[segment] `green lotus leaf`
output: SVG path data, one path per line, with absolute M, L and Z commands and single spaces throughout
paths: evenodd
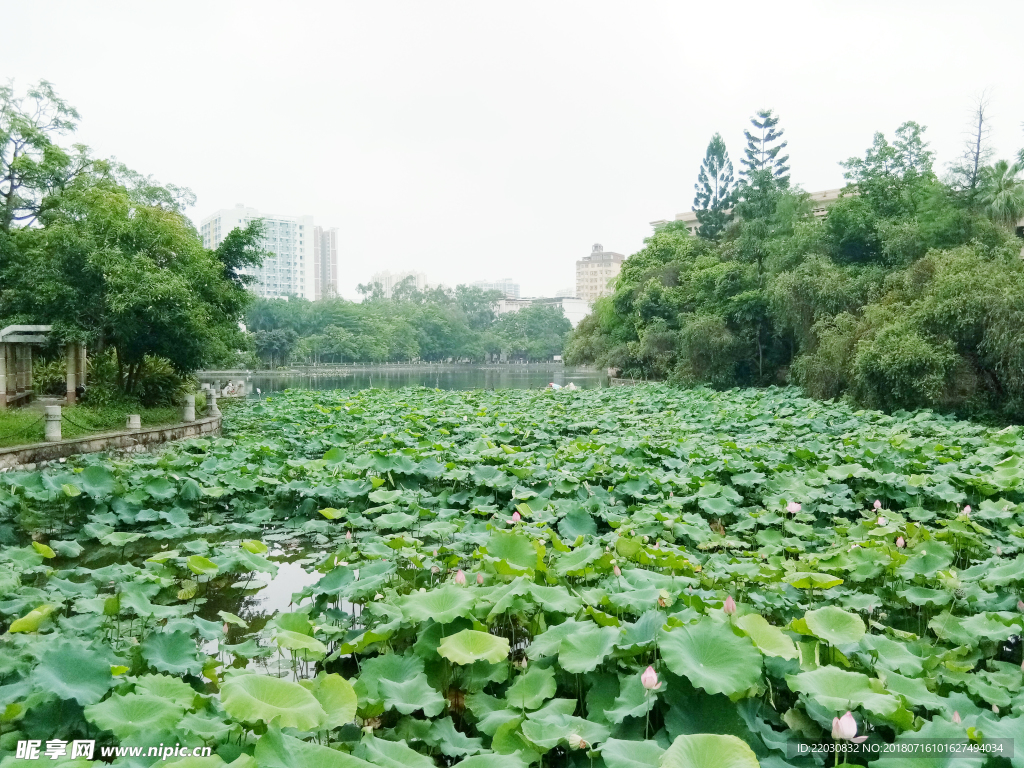
M 37 688 L 54 694 L 61 699 L 73 699 L 81 705 L 89 705 L 98 702 L 114 684 L 109 661 L 105 656 L 81 643 L 63 639 L 52 645 L 42 654 L 34 671 L 34 682 Z
M 759 614 L 750 613 L 736 618 L 734 623 L 752 640 L 754 644 L 764 655 L 777 656 L 787 659 L 794 659 L 798 657 L 797 649 L 792 639 L 779 628 L 770 624 Z
M 731 697 L 736 696 L 757 685 L 760 681 L 762 659 L 761 655 L 748 638 L 736 636 L 727 625 L 705 618 L 698 623 L 659 631 L 659 647 L 666 665 L 673 673 L 687 677 L 695 687 L 703 688 L 709 693 L 722 693 Z
M 559 648 L 559 663 L 565 671 L 576 674 L 592 671 L 612 652 L 620 634 L 618 627 L 601 627 L 591 622 L 584 622 L 577 625 L 574 631 L 562 639 Z
M 492 531 L 487 543 L 487 552 L 490 556 L 508 563 L 520 569 L 535 570 L 541 566 L 542 551 L 538 547 L 538 543 L 524 534 L 512 532 Z
M 31 545 L 37 552 L 45 558 L 50 559 L 55 558 L 56 554 L 51 547 L 41 543 L 33 541 Z
M 243 540 L 240 544 L 241 548 L 251 553 L 260 555 L 268 552 L 268 548 L 266 544 L 258 540 Z
M 531 664 L 527 672 L 516 677 L 506 693 L 506 699 L 509 706 L 517 710 L 532 710 L 540 707 L 543 702 L 555 695 L 557 688 L 554 669 L 550 667 L 544 668 Z
M 666 690 L 664 681 L 658 691 L 649 691 L 644 688 L 641 681 L 641 673 L 637 673 L 620 679 L 620 691 L 611 708 L 605 710 L 605 715 L 610 722 L 614 724 L 620 723 L 627 717 L 644 717 L 654 706 L 658 700 L 658 693 Z
M 523 756 L 522 751 L 514 754 L 505 754 L 489 753 L 471 756 L 466 758 L 458 763 L 458 768 L 528 768 L 529 763 Z
M 498 637 L 489 633 L 466 629 L 442 640 L 438 647 L 438 654 L 454 663 L 461 665 L 471 664 L 481 660 L 485 660 L 495 664 L 505 661 L 508 657 L 510 645 L 507 638 Z
M 814 589 L 821 590 L 828 589 L 843 583 L 843 579 L 828 574 L 811 572 L 795 572 L 785 576 L 783 580 L 798 589 Z
M 40 627 L 46 618 L 52 613 L 56 606 L 49 604 L 43 604 L 30 611 L 24 616 L 12 622 L 8 630 L 9 634 L 36 632 Z
M 787 682 L 791 690 L 808 695 L 818 704 L 839 714 L 862 705 L 868 711 L 883 717 L 893 714 L 899 706 L 899 701 L 890 695 L 875 689 L 870 678 L 864 674 L 842 670 L 834 666 L 824 666 L 814 670 L 787 677 Z
M 358 702 L 358 698 L 351 684 L 339 675 L 320 672 L 316 678 L 299 681 L 301 685 L 311 692 L 328 715 L 321 726 L 328 729 L 337 728 L 352 722 L 355 717 Z
M 94 497 L 108 496 L 114 491 L 114 478 L 111 472 L 105 467 L 97 465 L 91 465 L 83 470 L 79 476 L 79 483 L 84 491 Z
M 188 569 L 197 575 L 204 575 L 211 576 L 216 574 L 219 569 L 216 563 L 205 557 L 200 555 L 192 555 L 187 558 L 186 563 Z
M 409 714 L 421 708 L 427 717 L 432 717 L 440 713 L 444 706 L 444 700 L 438 692 L 430 686 L 425 674 L 419 673 L 402 681 L 383 679 L 379 680 L 379 689 L 384 700 L 385 706 L 389 709 L 393 708 L 403 714 Z
M 375 490 L 369 494 L 369 499 L 376 504 L 384 505 L 392 503 L 398 500 L 401 496 L 401 492 L 397 490 Z
M 661 757 L 660 768 L 761 768 L 756 755 L 747 743 L 736 736 L 713 734 L 679 735 Z
M 813 635 L 835 645 L 844 645 L 858 642 L 865 634 L 866 628 L 862 619 L 858 616 L 834 606 L 827 606 L 820 609 L 809 611 L 803 617 L 806 625 Z
M 175 496 L 177 492 L 176 487 L 165 477 L 157 477 L 149 480 L 144 487 L 145 491 L 152 497 L 163 502 L 169 500 Z
M 601 755 L 607 768 L 659 768 L 661 758 L 665 751 L 654 741 L 638 741 L 614 739 L 607 739 L 601 747 Z
M 470 738 L 463 733 L 455 729 L 454 722 L 450 716 L 439 720 L 434 720 L 431 724 L 427 741 L 433 746 L 438 747 L 445 756 L 454 757 L 480 753 L 483 749 L 483 740 L 479 738 Z
M 128 544 L 138 541 L 144 538 L 144 534 L 136 532 L 130 532 L 116 531 L 100 536 L 101 543 L 115 547 L 124 547 Z
M 196 702 L 197 691 L 180 678 L 161 674 L 147 674 L 135 679 L 135 692 L 160 697 L 186 709 L 191 709 Z
M 273 723 L 281 727 L 290 727 L 302 730 L 316 730 L 328 720 L 328 716 L 313 694 L 297 683 L 278 678 L 254 674 L 238 674 L 225 680 L 221 687 L 221 705 L 230 716 L 240 721 L 248 723 L 262 722 L 268 725 Z
M 341 751 L 282 734 L 279 728 L 271 727 L 256 743 L 254 754 L 257 768 L 380 768 L 371 763 Z
M 165 699 L 150 695 L 141 695 L 132 693 L 125 695 L 115 694 L 102 702 L 84 707 L 85 718 L 102 730 L 110 731 L 121 740 L 139 733 L 160 732 L 174 727 L 183 717 L 183 708 Z
M 403 741 L 393 741 L 375 738 L 371 735 L 367 735 L 362 740 L 353 755 L 367 760 L 383 768 L 435 768 L 435 762 L 430 758 L 412 749 Z
M 196 644 L 188 633 L 181 631 L 176 631 L 168 633 L 153 632 L 141 643 L 141 652 L 143 659 L 151 666 L 159 670 L 175 675 L 183 675 L 187 674 L 198 675 L 202 671 L 203 662 L 198 656 Z
M 327 655 L 327 647 L 320 641 L 308 635 L 286 630 L 279 630 L 274 634 L 274 639 L 278 646 L 290 650 L 295 655 L 301 658 L 318 658 Z
M 473 592 L 469 589 L 446 583 L 444 586 L 425 592 L 414 592 L 400 600 L 399 604 L 406 619 L 417 624 L 430 619 L 439 624 L 446 624 L 461 616 L 470 616 L 475 599 Z

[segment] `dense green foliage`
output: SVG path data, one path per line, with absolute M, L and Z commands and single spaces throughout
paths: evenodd
M 159 455 L 109 462 L 93 457 L 43 472 L 1 474 L 0 634 L 0 750 L 8 754 L 18 740 L 96 738 L 101 745 L 211 745 L 215 757 L 181 765 L 274 768 L 402 766 L 664 768 L 811 768 L 813 760 L 783 758 L 788 739 L 833 745 L 833 719 L 852 709 L 853 726 L 873 744 L 929 739 L 1024 738 L 1021 605 L 1024 442 L 1017 428 L 998 431 L 924 412 L 902 418 L 804 399 L 792 388 L 719 392 L 651 386 L 570 392 L 393 390 L 354 393 L 294 392 L 243 407 L 229 418 L 229 438 L 185 441 Z M 299 556 L 311 572 L 280 610 L 266 611 L 260 581 Z M 950 766 L 949 755 L 915 755 L 915 767 Z M 900 768 L 905 758 L 874 760 L 877 768 Z M 121 758 L 119 765 L 147 765 L 151 760 Z
M 765 169 L 750 168 L 738 191 L 737 218 L 716 241 L 691 237 L 677 222 L 661 228 L 624 264 L 613 296 L 598 301 L 594 313 L 580 324 L 567 345 L 566 362 L 611 365 L 631 376 L 721 387 L 796 382 L 817 398 L 848 396 L 857 404 L 886 409 L 928 407 L 1009 419 L 1024 418 L 1024 264 L 1020 260 L 1021 242 L 1008 225 L 1014 190 L 1022 190 L 1017 166 L 983 169 L 977 194 L 958 191 L 937 179 L 921 126 L 909 122 L 898 129 L 892 143 L 879 133 L 865 156 L 844 162 L 849 185 L 823 218 L 814 217 L 806 194 L 787 186 L 778 144 L 763 152 L 748 147 L 750 163 L 764 157 Z M 764 137 L 776 131 L 765 120 Z
M 399 285 L 391 299 L 371 290 L 361 304 L 338 298 L 310 302 L 302 299 L 276 300 L 257 300 L 246 316 L 247 328 L 254 333 L 255 348 L 261 360 L 272 367 L 292 360 L 307 363 L 376 362 L 417 360 L 440 361 L 449 359 L 478 361 L 504 353 L 508 359 L 547 360 L 561 353 L 571 327 L 560 307 L 533 305 L 498 316 L 494 310 L 501 293 L 461 285 L 453 290 L 442 287 L 420 291 L 408 284 Z
M 180 376 L 207 365 L 233 360 L 247 342 L 237 325 L 251 297 L 238 270 L 263 258 L 256 245 L 261 235 L 258 223 L 227 238 L 217 251 L 205 250 L 195 229 L 182 210 L 192 199 L 190 191 L 161 185 L 120 165 L 91 158 L 86 147 L 63 150 L 56 141 L 74 129 L 77 115 L 44 83 L 20 98 L 8 87 L 0 88 L 0 327 L 12 323 L 53 324 L 53 345 L 81 340 L 98 353 L 113 349 L 117 371 L 116 388 L 132 398 L 143 392 L 147 358 L 167 360 Z

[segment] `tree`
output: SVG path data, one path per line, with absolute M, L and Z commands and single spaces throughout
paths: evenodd
M 261 266 L 268 253 L 263 247 L 264 226 L 262 219 L 252 221 L 244 228 L 233 228 L 218 246 L 215 252 L 216 257 L 224 266 L 227 277 L 241 287 L 247 287 L 255 281 L 255 276 L 245 273 L 244 269 Z
M 74 130 L 79 116 L 76 110 L 58 96 L 49 82 L 41 81 L 23 96 L 17 96 L 11 83 L 0 87 L 0 232 L 9 233 L 13 226 L 31 224 L 37 219 L 47 196 L 64 188 L 79 174 L 92 165 L 87 148 L 76 144 L 71 152 L 58 146 L 53 140 Z
M 1005 160 L 999 160 L 992 166 L 982 169 L 980 176 L 980 189 L 978 195 L 978 201 L 986 214 L 992 221 L 1013 231 L 1024 217 L 1024 181 L 1020 177 L 1024 167 L 1024 151 L 1017 162 L 1011 163 Z
M 932 154 L 922 136 L 926 128 L 913 121 L 908 121 L 896 129 L 894 142 L 890 144 L 881 131 L 875 134 L 872 147 L 868 149 L 864 158 L 851 158 L 839 164 L 846 169 L 844 175 L 856 192 L 867 199 L 876 215 L 886 218 L 914 215 L 927 194 L 928 188 L 935 180 L 932 164 Z
M 784 133 L 782 129 L 777 129 L 780 118 L 773 115 L 772 110 L 760 110 L 750 122 L 756 131 L 745 130 L 744 133 L 747 143 L 741 163 L 744 167 L 740 174 L 748 179 L 754 174 L 761 171 L 770 171 L 772 181 L 780 188 L 788 187 L 790 179 L 789 174 L 788 155 L 780 156 L 781 151 L 788 146 L 788 141 L 780 141 Z
M 724 142 L 720 134 L 715 133 L 708 145 L 699 173 L 697 184 L 695 184 L 696 194 L 693 205 L 696 212 L 699 226 L 696 234 L 707 239 L 714 239 L 719 236 L 731 218 L 729 210 L 733 204 L 733 192 L 734 184 L 733 167 Z
M 991 130 L 989 126 L 989 102 L 986 94 L 983 93 L 976 99 L 961 156 L 950 166 L 949 177 L 950 186 L 962 195 L 968 206 L 974 206 L 981 181 L 982 171 L 992 158 L 993 152 L 990 142 Z

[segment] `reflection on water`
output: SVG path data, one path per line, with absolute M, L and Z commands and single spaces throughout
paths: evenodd
M 316 571 L 307 572 L 307 568 L 312 569 L 313 563 L 306 560 L 291 562 L 283 562 L 275 559 L 278 569 L 277 575 L 270 579 L 269 583 L 255 596 L 258 601 L 258 610 L 271 615 L 278 611 L 286 612 L 290 610 L 289 605 L 292 601 L 292 595 L 317 582 L 324 575 Z
M 202 382 L 225 384 L 242 380 L 246 396 L 255 396 L 257 387 L 263 394 L 292 388 L 313 390 L 382 388 L 389 389 L 411 386 L 422 386 L 450 390 L 487 389 L 540 389 L 552 382 L 563 386 L 572 383 L 581 388 L 592 388 L 608 386 L 609 379 L 602 371 L 552 366 L 546 369 L 541 367 L 509 365 L 467 366 L 445 366 L 353 368 L 352 370 L 332 369 L 322 372 L 305 372 L 276 375 L 256 372 L 248 374 L 199 375 Z

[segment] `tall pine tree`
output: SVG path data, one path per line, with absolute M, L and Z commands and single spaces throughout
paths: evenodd
M 696 194 L 693 204 L 699 226 L 697 232 L 699 236 L 708 239 L 714 239 L 722 232 L 732 217 L 730 210 L 733 204 L 734 181 L 733 168 L 724 141 L 717 132 L 710 141 L 695 186 Z
M 772 110 L 759 110 L 751 122 L 756 131 L 744 130 L 746 141 L 745 156 L 741 161 L 744 168 L 740 173 L 749 181 L 752 174 L 761 171 L 770 171 L 777 187 L 783 189 L 789 187 L 789 155 L 779 156 L 789 142 L 780 141 L 785 131 L 777 128 L 779 117 L 773 115 Z

